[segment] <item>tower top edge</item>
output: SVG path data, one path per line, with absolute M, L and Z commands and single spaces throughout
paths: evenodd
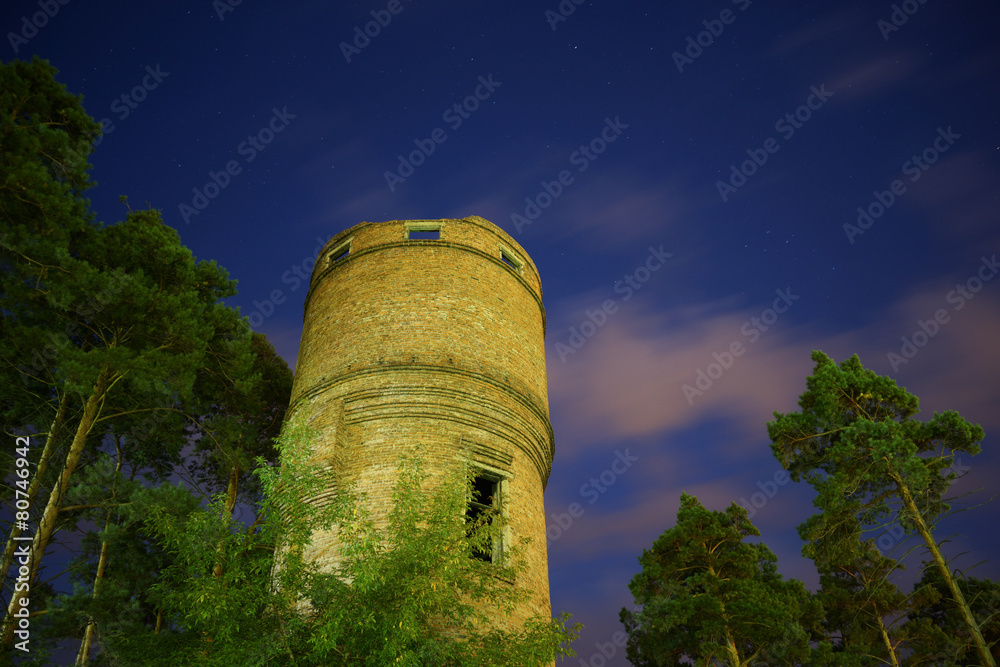
M 524 262 L 537 279 L 538 272 L 534 262 L 528 253 L 510 234 L 494 223 L 478 215 L 473 215 L 462 218 L 429 218 L 399 219 L 378 222 L 368 221 L 360 222 L 336 234 L 325 243 L 318 257 L 327 257 L 342 246 L 346 249 L 369 248 L 386 245 L 392 245 L 407 240 L 407 230 L 422 231 L 436 225 L 441 229 L 441 241 L 457 245 L 482 248 L 480 242 L 472 242 L 472 236 L 481 237 L 485 234 L 494 236 L 499 243 L 497 248 L 506 248 L 516 253 L 517 259 Z M 464 227 L 463 233 L 457 235 L 449 232 L 447 227 Z M 314 270 L 314 275 L 322 270 L 322 262 L 317 261 Z M 469 233 L 469 227 L 478 228 L 482 233 Z M 386 232 L 393 228 L 397 229 L 398 233 Z
M 541 279 L 535 263 L 522 246 L 500 227 L 484 218 L 475 215 L 462 218 L 430 218 L 358 223 L 336 234 L 324 244 L 315 257 L 305 301 L 306 312 L 316 290 L 329 281 L 340 282 L 337 276 L 360 276 L 372 266 L 384 266 L 380 259 L 394 257 L 391 264 L 399 270 L 426 271 L 425 258 L 443 252 L 456 261 L 464 262 L 473 255 L 478 257 L 473 262 L 481 261 L 500 269 L 496 276 L 507 275 L 529 293 L 539 309 L 544 336 L 545 320 Z
M 405 226 L 424 223 L 428 224 L 439 223 L 466 223 L 481 227 L 492 232 L 508 241 L 512 245 L 523 251 L 523 250 L 514 238 L 499 226 L 487 219 L 477 215 L 472 215 L 462 218 L 428 218 L 396 219 L 384 221 L 362 221 L 337 233 L 327 242 L 328 247 L 334 245 L 345 237 L 365 228 L 395 226 Z

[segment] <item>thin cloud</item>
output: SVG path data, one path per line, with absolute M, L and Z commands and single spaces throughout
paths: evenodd
M 848 8 L 839 10 L 806 23 L 799 29 L 790 33 L 786 36 L 779 36 L 772 49 L 773 56 L 783 58 L 802 50 L 811 50 L 828 45 L 836 47 L 843 38 L 843 32 L 865 29 L 867 26 L 876 32 L 875 23 L 858 8 Z
M 908 190 L 900 199 L 903 204 L 921 212 L 928 220 L 930 230 L 950 238 L 958 234 L 981 244 L 985 236 L 994 246 L 982 250 L 1000 250 L 1000 235 L 997 230 L 996 217 L 996 193 L 1000 187 L 1000 171 L 994 165 L 990 151 L 979 149 L 946 155 L 922 173 L 919 181 L 906 183 Z M 959 126 L 952 126 L 955 133 L 967 135 L 971 131 Z M 959 136 L 956 143 L 966 138 Z
M 828 87 L 836 95 L 831 99 L 835 104 L 857 102 L 859 99 L 881 94 L 891 94 L 899 85 L 912 86 L 917 72 L 923 62 L 923 58 L 911 51 L 897 51 L 862 62 L 828 80 Z
M 984 402 L 982 388 L 996 382 L 989 370 L 1000 365 L 1000 352 L 995 344 L 995 332 L 1000 330 L 1000 278 L 982 288 L 984 293 L 958 310 L 947 299 L 952 286 L 974 276 L 980 264 L 977 259 L 960 278 L 944 277 L 889 306 L 879 320 L 854 329 L 820 335 L 812 326 L 795 322 L 794 305 L 763 333 L 752 323 L 771 303 L 736 308 L 728 301 L 697 307 L 679 307 L 656 312 L 644 303 L 625 304 L 573 354 L 566 352 L 571 342 L 562 328 L 553 325 L 548 346 L 549 388 L 553 410 L 576 415 L 566 423 L 572 432 L 560 434 L 563 455 L 571 459 L 602 443 L 663 436 L 689 429 L 708 419 L 725 415 L 748 437 L 755 437 L 774 411 L 793 410 L 813 365 L 809 357 L 811 350 L 822 349 L 839 361 L 855 352 L 869 368 L 911 382 L 925 405 L 937 409 L 962 408 L 999 426 L 1000 421 Z M 892 369 L 888 355 L 902 346 L 901 339 L 943 307 L 951 319 L 918 355 Z M 742 345 L 743 355 L 730 357 L 734 343 Z M 744 331 L 760 333 L 755 343 Z

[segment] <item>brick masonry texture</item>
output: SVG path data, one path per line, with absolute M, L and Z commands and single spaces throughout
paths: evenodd
M 340 233 L 326 244 L 311 275 L 289 415 L 303 413 L 321 436 L 315 455 L 367 494 L 377 520 L 388 510 L 400 457 L 421 447 L 431 479 L 466 459 L 503 479 L 502 504 L 510 520 L 511 539 L 532 538 L 526 554 L 530 569 L 513 584 L 530 592 L 529 598 L 508 620 L 516 624 L 533 615 L 551 616 L 543 496 L 554 455 L 554 439 L 549 419 L 544 348 L 545 320 L 540 279 L 532 261 L 518 243 L 497 226 L 479 216 L 460 219 L 363 222 Z M 311 556 L 330 563 L 335 562 L 337 546 L 331 534 L 314 535 Z M 410 240 L 410 230 L 440 229 L 437 240 Z

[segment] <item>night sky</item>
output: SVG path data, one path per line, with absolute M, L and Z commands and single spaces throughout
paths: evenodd
M 819 583 L 794 528 L 812 513 L 810 487 L 772 482 L 780 466 L 770 453 L 765 425 L 774 411 L 793 411 L 813 366 L 809 351 L 820 348 L 839 362 L 852 354 L 921 397 L 924 416 L 950 408 L 987 429 L 982 455 L 959 460 L 965 476 L 952 490 L 985 492 L 955 504 L 966 508 L 994 494 L 1000 477 L 1000 346 L 1000 225 L 1000 45 L 996 2 L 801 2 L 776 5 L 748 0 L 656 3 L 595 1 L 283 3 L 241 2 L 97 3 L 17 0 L 3 3 L 1 59 L 47 57 L 106 132 L 92 159 L 97 187 L 89 193 L 98 219 L 109 224 L 124 218 L 123 194 L 134 208 L 154 206 L 200 259 L 214 259 L 240 281 L 234 303 L 294 366 L 301 331 L 305 281 L 321 243 L 357 222 L 482 216 L 505 229 L 527 250 L 541 273 L 548 324 L 546 344 L 556 456 L 546 492 L 552 608 L 586 624 L 573 664 L 598 664 L 595 644 L 612 640 L 640 552 L 674 522 L 682 490 L 716 511 L 742 499 L 785 575 Z M 938 536 L 960 533 L 947 548 L 958 568 L 993 558 L 970 574 L 999 579 L 996 503 L 945 520 Z M 923 556 L 918 548 L 900 581 L 907 591 Z M 568 525 L 555 521 L 574 502 L 585 510 Z M 621 650 L 606 664 L 626 664 Z

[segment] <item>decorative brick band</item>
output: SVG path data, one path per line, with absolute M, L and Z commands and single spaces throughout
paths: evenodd
M 529 394 L 517 390 L 486 375 L 458 368 L 413 363 L 357 369 L 338 377 L 321 382 L 300 393 L 288 408 L 291 416 L 303 403 L 307 404 L 324 395 L 330 395 L 343 402 L 344 422 L 346 426 L 374 419 L 438 418 L 488 431 L 522 451 L 535 465 L 544 489 L 551 471 L 551 462 L 554 456 L 554 435 L 545 409 Z M 488 385 L 529 412 L 534 419 L 526 420 L 520 411 L 511 409 L 508 403 L 486 397 L 482 391 L 473 392 L 429 386 L 425 383 L 397 382 L 392 375 L 404 375 L 411 372 L 420 374 L 437 373 L 461 376 L 471 387 L 476 383 Z M 364 379 L 377 374 L 379 386 L 345 391 L 341 389 L 344 385 L 365 384 Z M 375 405 L 358 405 L 374 399 L 378 400 Z M 391 386 L 393 392 L 387 396 L 385 386 Z

